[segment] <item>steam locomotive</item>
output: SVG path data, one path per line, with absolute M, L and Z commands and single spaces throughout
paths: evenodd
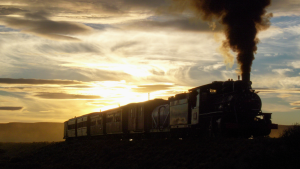
M 177 138 L 187 137 L 210 136 L 210 137 L 225 136 L 243 137 L 247 138 L 251 136 L 255 137 L 268 136 L 272 129 L 277 129 L 279 125 L 271 123 L 271 113 L 262 113 L 261 109 L 262 103 L 260 98 L 251 87 L 250 74 L 242 74 L 242 80 L 215 81 L 211 83 L 190 89 L 187 93 L 182 93 L 168 98 L 168 100 L 158 99 L 150 100 L 143 102 L 133 103 L 105 111 L 92 113 L 70 119 L 64 123 L 64 139 L 68 140 L 76 138 L 102 137 L 134 138 L 139 137 L 179 137 Z

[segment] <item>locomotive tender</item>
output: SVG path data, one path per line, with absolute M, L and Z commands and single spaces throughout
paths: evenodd
M 277 129 L 279 125 L 271 123 L 271 113 L 262 113 L 261 108 L 262 104 L 260 98 L 251 87 L 250 74 L 242 74 L 243 79 L 235 81 L 229 79 L 228 81 L 217 81 L 201 86 L 190 89 L 188 93 L 182 93 L 168 98 L 168 100 L 156 99 L 137 103 L 133 103 L 101 112 L 96 112 L 77 117 L 70 119 L 64 123 L 64 139 L 92 137 L 112 137 L 125 138 L 148 137 L 184 137 L 189 136 L 193 137 L 200 136 L 216 136 L 221 135 L 226 136 L 243 137 L 247 138 L 251 136 L 265 136 L 269 135 L 272 129 Z

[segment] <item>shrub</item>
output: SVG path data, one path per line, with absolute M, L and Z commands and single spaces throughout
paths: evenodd
M 280 137 L 281 138 L 289 144 L 292 144 L 293 146 L 297 145 L 298 146 L 300 142 L 300 124 L 297 123 L 287 129 L 283 131 L 283 132 Z

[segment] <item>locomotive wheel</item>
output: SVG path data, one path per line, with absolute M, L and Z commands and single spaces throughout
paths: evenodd
M 224 123 L 222 118 L 218 118 L 216 119 L 215 120 L 215 124 L 214 133 L 216 138 L 219 138 L 228 137 L 228 134 L 225 128 Z
M 209 129 L 209 137 L 216 138 L 220 138 L 225 137 L 227 136 L 225 130 L 222 128 L 224 127 L 221 122 L 222 119 L 220 118 L 212 118 L 210 122 Z

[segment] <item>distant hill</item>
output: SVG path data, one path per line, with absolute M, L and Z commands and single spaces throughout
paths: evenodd
M 290 125 L 278 125 L 278 129 L 272 129 L 270 135 L 268 135 L 272 138 L 279 138 L 281 134 L 282 134 L 284 130 L 288 129 L 288 128 L 292 126 Z
M 63 141 L 63 134 L 64 124 L 62 123 L 43 122 L 35 123 L 24 123 L 15 122 L 11 123 L 0 123 L 0 142 L 40 142 L 49 141 L 47 142 L 56 141 Z

